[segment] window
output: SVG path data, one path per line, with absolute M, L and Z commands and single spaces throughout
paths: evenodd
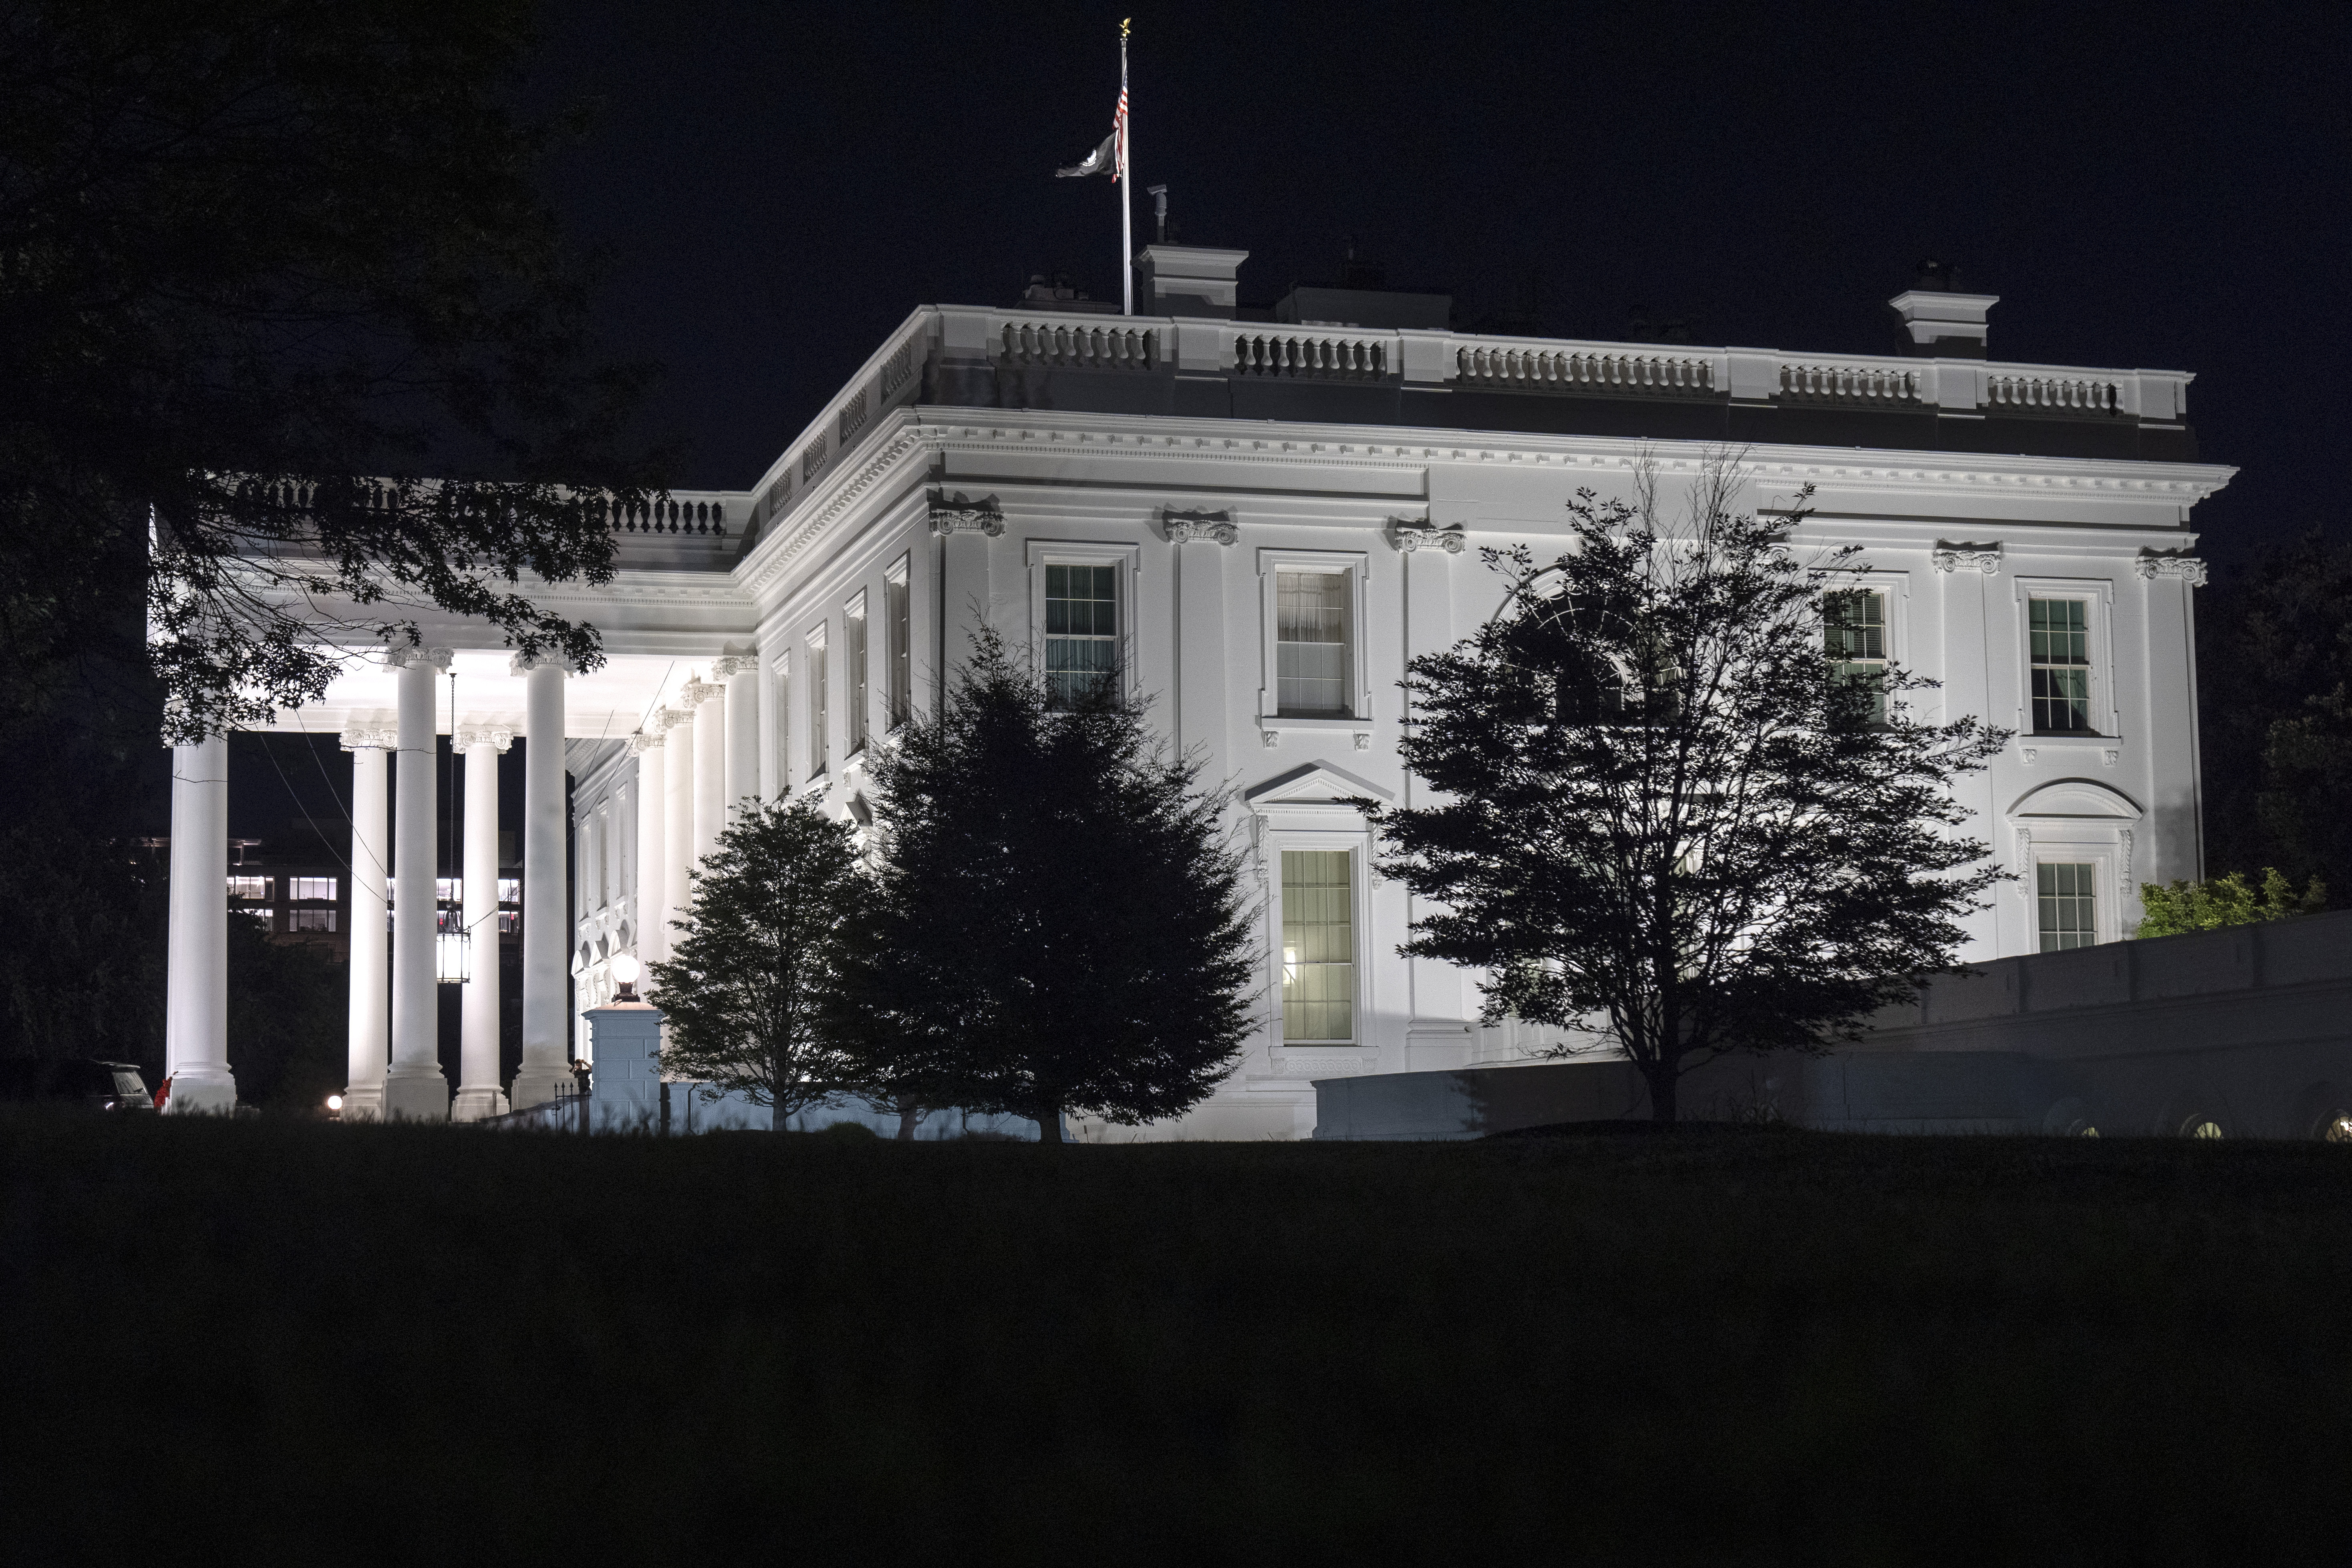
M 315 900 L 334 901 L 338 896 L 337 879 L 333 878 L 311 877 L 296 877 L 289 879 L 287 898 L 296 900 Z
M 862 592 L 845 610 L 845 662 L 848 702 L 845 716 L 845 752 L 854 756 L 865 747 L 867 732 L 868 647 L 866 595 Z
M 887 699 L 887 724 L 894 730 L 909 717 L 911 706 L 911 634 L 908 560 L 902 556 L 886 581 L 886 612 L 888 641 Z
M 1286 1043 L 1352 1043 L 1354 977 L 1352 858 L 1351 852 L 1284 850 L 1281 854 L 1283 1037 Z
M 440 878 L 436 880 L 436 900 L 453 902 L 462 897 L 462 881 L 457 879 Z
M 1348 632 L 1348 576 L 1342 573 L 1284 571 L 1277 574 L 1277 713 L 1284 716 L 1351 717 L 1353 707 L 1349 692 L 1350 663 Z
M 2046 952 L 2096 944 L 2095 925 L 2095 864 L 2084 863 L 2041 863 L 2035 868 L 2041 951 Z
M 809 638 L 806 661 L 810 771 L 813 777 L 825 774 L 829 766 L 829 745 L 827 732 L 827 672 L 824 633 L 822 629 Z
M 337 911 L 330 909 L 295 909 L 289 910 L 288 929 L 291 931 L 334 932 L 337 929 Z
M 1049 564 L 1045 568 L 1045 672 L 1050 701 L 1056 707 L 1069 707 L 1115 677 L 1118 667 L 1117 568 L 1111 565 Z
M 232 876 L 226 879 L 226 891 L 229 898 L 238 900 L 260 900 L 268 897 L 267 877 Z
M 1824 596 L 1825 647 L 1836 679 L 1864 689 L 1870 698 L 1869 719 L 1874 723 L 1885 722 L 1886 597 L 1876 590 L 1853 589 L 1833 592 Z
M 274 929 L 275 910 L 268 906 L 242 906 L 228 911 L 234 914 L 248 917 L 259 921 L 265 930 Z
M 499 900 L 502 903 L 520 903 L 520 879 L 516 878 L 499 878 L 498 884 Z
M 792 782 L 792 770 L 790 765 L 791 701 L 790 667 L 788 659 L 779 658 L 772 667 L 772 686 L 774 700 L 774 722 L 772 733 L 776 739 L 776 785 L 779 797 L 789 794 Z
M 2092 731 L 2087 603 L 2080 598 L 2030 598 L 2029 603 L 2032 724 L 2036 733 L 2057 734 Z

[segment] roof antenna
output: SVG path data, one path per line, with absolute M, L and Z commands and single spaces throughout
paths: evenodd
M 1151 195 L 1154 203 L 1155 244 L 1167 244 L 1168 185 L 1161 184 L 1147 187 L 1148 194 Z

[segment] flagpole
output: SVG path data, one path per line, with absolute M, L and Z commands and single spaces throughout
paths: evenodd
M 1131 115 L 1128 94 L 1128 37 L 1129 19 L 1123 19 L 1121 26 L 1121 79 L 1118 156 L 1114 183 L 1119 193 L 1122 253 L 1123 313 L 1130 317 L 1134 314 L 1133 255 L 1131 237 L 1131 206 L 1129 174 Z

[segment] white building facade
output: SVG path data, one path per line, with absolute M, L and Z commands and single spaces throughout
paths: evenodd
M 426 653 L 354 663 L 320 705 L 280 718 L 282 729 L 341 733 L 361 760 L 355 845 L 406 877 L 412 839 L 430 846 L 430 789 L 387 830 L 380 776 L 387 750 L 429 769 L 430 735 L 455 731 L 478 749 L 520 734 L 526 752 L 524 1068 L 511 1087 L 483 1080 L 470 1031 L 462 1085 L 430 1073 L 430 937 L 395 931 L 383 973 L 354 958 L 352 1098 L 362 1113 L 475 1116 L 545 1099 L 585 1041 L 578 1014 L 610 998 L 614 957 L 657 958 L 695 863 L 741 800 L 809 796 L 845 819 L 868 820 L 867 765 L 908 714 L 928 710 L 982 619 L 1055 672 L 1117 667 L 1174 743 L 1231 789 L 1263 906 L 1260 1020 L 1240 1067 L 1200 1109 L 1144 1136 L 1306 1137 L 1314 1123 L 1313 1079 L 1518 1059 L 1542 1042 L 1480 1024 L 1475 975 L 1396 954 L 1415 911 L 1402 889 L 1371 875 L 1372 838 L 1349 798 L 1412 803 L 1419 787 L 1399 764 L 1406 662 L 1467 636 L 1503 597 L 1480 546 L 1559 547 L 1576 490 L 1623 496 L 1646 456 L 1669 502 L 1712 456 L 1736 455 L 1747 509 L 1786 510 L 1814 487 L 1798 546 L 1862 545 L 1869 595 L 1842 657 L 1892 659 L 1942 683 L 1928 700 L 2018 732 L 1991 769 L 1963 785 L 1974 832 L 2018 878 L 1969 928 L 1972 960 L 2121 939 L 2137 920 L 2137 883 L 2200 875 L 2191 510 L 2232 473 L 2195 460 L 2183 373 L 2019 365 L 1982 358 L 1989 298 L 1912 292 L 1893 302 L 1918 353 L 1873 357 L 1523 339 L 1381 323 L 1382 295 L 1301 289 L 1268 321 L 1234 319 L 1235 252 L 1159 246 L 1143 257 L 1145 315 L 947 306 L 917 310 L 749 491 L 688 493 L 623 527 L 613 582 L 544 585 L 541 597 L 602 631 L 609 659 L 593 673 L 514 668 L 492 627 L 426 622 Z M 173 845 L 190 858 L 189 909 L 173 904 L 174 1084 L 222 1082 L 214 910 L 197 896 L 224 747 L 184 747 Z

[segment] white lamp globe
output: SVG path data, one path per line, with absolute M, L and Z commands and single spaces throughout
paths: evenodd
M 632 954 L 621 953 L 611 959 L 611 973 L 617 984 L 624 986 L 633 986 L 641 975 L 641 965 L 637 958 Z

